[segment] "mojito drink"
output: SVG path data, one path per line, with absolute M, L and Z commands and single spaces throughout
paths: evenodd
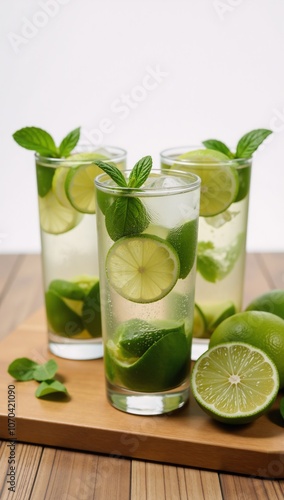
M 234 154 L 225 144 L 217 140 L 204 141 L 203 147 L 195 148 L 186 147 L 169 149 L 161 152 L 161 163 L 163 172 L 167 172 L 173 169 L 197 174 L 201 179 L 200 213 L 197 255 L 197 269 L 194 320 L 193 343 L 194 347 L 193 359 L 195 359 L 207 349 L 208 339 L 218 324 L 228 317 L 241 310 L 242 306 L 243 286 L 245 267 L 247 224 L 252 158 L 252 154 L 263 141 L 272 132 L 266 129 L 257 129 L 244 135 L 239 141 Z
M 194 175 L 171 172 L 167 176 L 153 170 L 149 175 L 142 176 L 143 180 L 136 185 L 137 176 L 127 172 L 125 186 L 122 181 L 119 187 L 107 174 L 96 178 L 97 196 L 97 221 L 98 225 L 102 323 L 105 352 L 105 366 L 108 398 L 112 405 L 126 412 L 140 414 L 159 414 L 181 407 L 188 398 L 188 386 L 194 307 L 195 261 L 198 225 L 199 191 L 200 180 Z M 151 164 L 150 157 L 140 160 L 142 167 Z
M 103 353 L 101 334 L 100 291 L 98 264 L 95 195 L 94 179 L 101 171 L 95 160 L 111 161 L 120 168 L 125 167 L 125 152 L 117 148 L 108 147 L 94 151 L 83 151 L 71 154 L 68 158 L 47 158 L 36 154 L 36 165 L 39 214 L 41 235 L 42 257 L 46 312 L 49 335 L 49 349 L 56 355 L 72 359 L 89 359 L 101 357 Z

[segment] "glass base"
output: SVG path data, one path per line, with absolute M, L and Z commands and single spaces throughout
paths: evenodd
M 131 414 L 142 415 L 146 416 L 164 414 L 178 409 L 185 405 L 189 397 L 189 383 L 187 382 L 176 388 L 166 392 L 156 393 L 143 393 L 135 392 L 112 385 L 107 380 L 107 396 L 110 403 L 117 409 Z
M 209 340 L 210 339 L 205 339 L 193 338 L 192 342 L 192 346 L 191 357 L 192 361 L 196 361 L 202 354 L 208 350 Z
M 103 356 L 103 344 L 101 338 L 97 339 L 77 340 L 73 340 L 56 335 L 50 332 L 48 335 L 49 350 L 55 355 L 62 358 L 73 360 L 88 360 L 102 358 Z

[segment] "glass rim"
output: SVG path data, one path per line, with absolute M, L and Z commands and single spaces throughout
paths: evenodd
M 127 155 L 127 151 L 124 149 L 116 146 L 108 145 L 104 145 L 96 147 L 92 147 L 91 145 L 84 146 L 79 146 L 72 151 L 71 154 L 77 154 L 87 152 L 92 153 L 99 152 L 103 149 L 108 150 L 114 155 L 106 161 L 113 161 L 117 162 L 124 161 Z M 64 158 L 58 158 L 41 155 L 36 152 L 34 154 L 36 161 L 41 163 L 41 165 L 45 166 L 44 164 L 46 161 L 46 166 L 63 166 L 64 163 L 68 164 L 69 166 L 80 163 L 84 164 L 90 164 L 95 162 L 95 159 L 75 159 L 63 157 Z
M 174 186 L 162 187 L 160 188 L 148 186 L 134 187 L 122 186 L 106 184 L 106 181 L 110 181 L 111 179 L 109 175 L 105 173 L 99 174 L 94 181 L 97 189 L 107 193 L 117 195 L 138 197 L 149 196 L 168 196 L 176 194 L 180 194 L 193 191 L 200 187 L 201 181 L 200 177 L 194 173 L 175 170 L 171 170 L 164 172 L 160 169 L 152 169 L 148 178 L 151 178 L 151 174 L 157 174 L 160 176 L 173 177 L 177 177 L 190 180 L 189 184 Z M 131 170 L 124 170 L 123 173 L 130 174 Z M 101 180 L 105 177 L 105 181 Z
M 160 159 L 165 161 L 166 163 L 185 166 L 185 165 L 211 168 L 221 166 L 231 166 L 237 169 L 243 168 L 249 166 L 251 166 L 253 157 L 247 158 L 228 158 L 228 160 L 213 162 L 204 163 L 200 158 L 200 160 L 180 159 L 174 157 L 175 154 L 179 156 L 187 152 L 202 149 L 206 150 L 206 148 L 201 144 L 196 146 L 182 146 L 174 147 L 163 149 L 160 153 Z M 171 153 L 172 157 L 169 157 Z

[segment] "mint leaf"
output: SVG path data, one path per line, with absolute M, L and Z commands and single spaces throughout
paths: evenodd
M 52 379 L 50 380 L 46 380 L 41 383 L 37 389 L 35 393 L 36 397 L 39 398 L 46 396 L 53 393 L 62 393 L 62 395 L 68 395 L 67 390 L 65 386 L 57 380 Z
M 8 369 L 8 373 L 17 380 L 22 381 L 26 381 L 31 380 L 35 377 L 33 375 L 35 370 L 39 365 L 33 361 L 27 358 L 17 358 L 9 365 Z
M 68 156 L 78 143 L 80 136 L 80 127 L 79 127 L 70 132 L 62 141 L 59 146 L 59 151 L 60 157 L 64 157 Z
M 121 171 L 115 166 L 105 162 L 96 159 L 95 163 L 106 173 L 107 173 L 116 184 L 121 187 L 127 187 L 127 183 L 125 178 Z
M 27 149 L 35 151 L 43 156 L 55 157 L 59 157 L 59 153 L 57 148 L 53 139 L 49 133 L 40 128 L 34 127 L 25 127 L 15 132 L 13 135 L 14 140 L 21 146 Z
M 52 183 L 53 177 L 55 173 L 55 169 L 53 168 L 48 168 L 38 164 L 36 165 L 36 169 L 37 183 L 38 193 L 40 197 L 44 197 L 50 190 L 52 186 Z
M 137 188 L 142 186 L 148 177 L 150 173 L 152 166 L 152 160 L 151 156 L 145 156 L 136 163 L 131 172 L 128 181 L 128 187 L 133 187 Z
M 284 396 L 280 401 L 280 412 L 283 419 L 284 419 Z
M 237 145 L 236 154 L 236 158 L 250 158 L 260 145 L 273 131 L 266 129 L 256 129 L 244 135 L 239 141 Z
M 220 152 L 224 154 L 230 158 L 234 158 L 234 155 L 226 145 L 222 142 L 218 140 L 212 139 L 208 139 L 210 140 L 203 141 L 202 144 L 208 149 L 215 150 Z
M 140 199 L 128 197 L 118 197 L 106 211 L 105 216 L 105 222 L 108 233 L 112 240 L 115 241 L 124 236 L 134 235 L 143 232 L 148 226 L 150 220 L 145 207 Z
M 46 380 L 51 379 L 53 378 L 57 370 L 58 366 L 55 360 L 51 359 L 45 363 L 37 366 L 33 373 L 33 378 L 37 381 L 42 381 Z

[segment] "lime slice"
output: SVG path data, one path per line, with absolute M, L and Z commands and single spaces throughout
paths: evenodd
M 189 368 L 189 353 L 190 349 L 187 338 L 184 333 L 184 328 L 181 324 L 177 329 L 173 330 L 171 326 L 167 334 L 162 327 L 163 332 L 160 339 L 153 343 L 140 358 L 126 358 L 122 361 L 120 351 L 112 341 L 107 342 L 105 357 L 106 371 L 108 379 L 115 384 L 122 385 L 134 391 L 152 392 L 163 391 L 175 387 L 182 383 L 188 372 Z M 157 333 L 156 327 L 154 328 L 155 336 Z
M 82 217 L 80 213 L 79 215 L 73 208 L 67 208 L 61 205 L 54 194 L 51 189 L 46 196 L 38 198 L 39 208 L 40 225 L 43 231 L 53 234 L 61 234 L 66 232 L 70 230 L 76 226 L 80 221 Z
M 221 344 L 206 351 L 196 362 L 193 368 L 191 383 L 193 394 L 198 404 L 213 418 L 222 422 L 232 424 L 242 424 L 250 422 L 267 411 L 276 398 L 279 388 L 279 377 L 276 367 L 271 359 L 261 350 L 250 345 L 238 342 Z
M 200 307 L 196 304 L 195 303 L 194 312 L 193 333 L 193 337 L 198 338 L 206 338 L 207 336 L 207 322 L 205 316 L 202 311 Z
M 201 149 L 188 152 L 180 156 L 177 160 L 188 160 L 191 165 L 173 165 L 173 168 L 180 170 L 190 171 L 198 175 L 201 179 L 200 215 L 206 217 L 216 215 L 226 210 L 234 201 L 238 193 L 239 185 L 239 178 L 236 169 L 232 166 L 223 165 L 230 159 L 222 153 L 214 150 L 206 149 Z
M 184 331 L 184 326 L 183 322 L 156 320 L 158 321 L 150 323 L 140 319 L 132 319 L 118 326 L 116 334 L 119 337 L 118 344 L 122 353 L 126 357 L 140 357 L 156 342 L 165 335 L 171 332 Z
M 69 168 L 65 167 L 58 167 L 55 172 L 52 182 L 52 189 L 57 199 L 64 207 L 68 208 L 72 207 L 67 197 L 65 190 L 65 183 L 67 175 L 69 171 Z
M 61 336 L 68 337 L 72 337 L 78 335 L 84 329 L 81 317 L 66 304 L 63 299 L 52 290 L 48 290 L 45 295 L 46 311 L 48 322 L 52 330 Z
M 73 207 L 80 212 L 92 214 L 96 212 L 96 208 L 95 187 L 94 182 L 95 177 L 102 172 L 98 166 L 94 164 L 88 165 L 81 165 L 73 169 L 70 169 L 66 178 L 65 188 L 68 199 Z
M 93 285 L 85 297 L 83 302 L 82 313 L 83 324 L 85 328 L 93 338 L 100 337 L 102 336 L 101 314 L 100 297 L 100 285 L 98 279 Z
M 106 271 L 109 282 L 119 295 L 130 301 L 141 303 L 149 303 L 157 301 L 161 299 L 167 295 L 177 282 L 179 276 L 180 270 L 179 258 L 175 250 L 170 243 L 156 236 L 152 236 L 145 234 L 137 236 L 124 237 L 115 242 L 108 252 L 106 260 Z
M 179 278 L 184 279 L 187 277 L 193 266 L 195 261 L 198 228 L 197 219 L 195 219 L 185 223 L 181 226 L 170 231 L 167 239 L 175 249 L 179 257 L 180 263 L 180 273 Z

